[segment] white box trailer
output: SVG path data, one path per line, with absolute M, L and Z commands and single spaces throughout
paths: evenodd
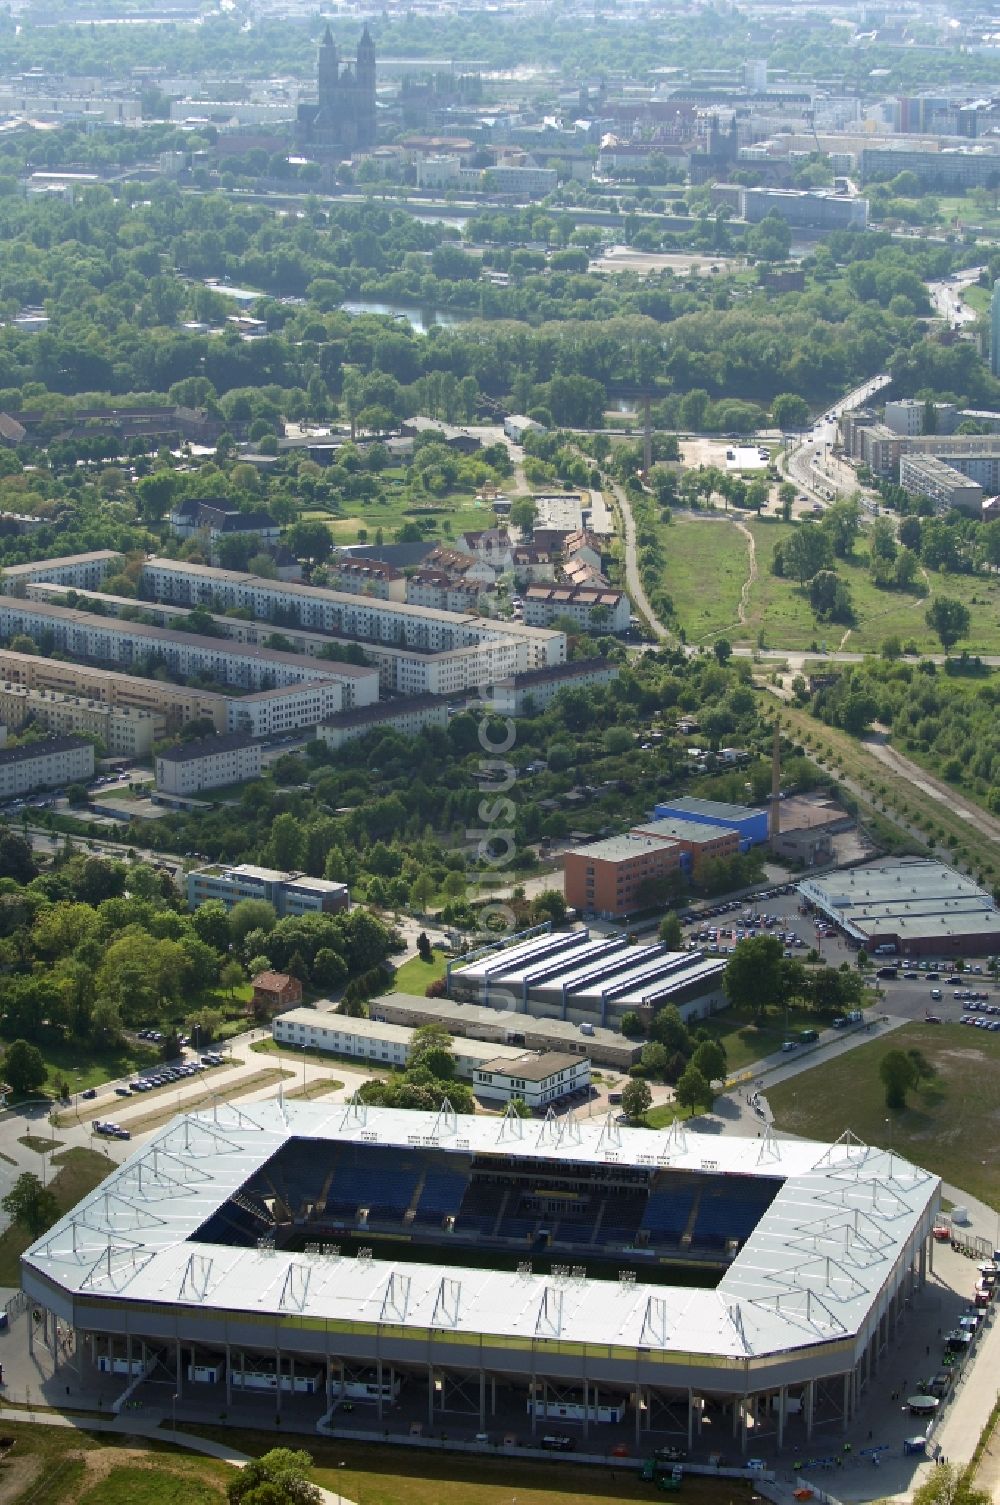
M 197 1383 L 209 1383 L 216 1384 L 222 1381 L 224 1370 L 224 1362 L 220 1359 L 213 1362 L 200 1362 L 189 1364 L 187 1368 L 187 1377 L 189 1381 Z
M 598 1400 L 596 1404 L 591 1404 L 585 1407 L 583 1403 L 548 1401 L 531 1398 L 527 1402 L 527 1415 L 542 1419 L 559 1419 L 568 1421 L 608 1423 L 620 1423 L 624 1419 L 626 1406 L 624 1401 L 611 1403 Z
M 143 1374 L 145 1367 L 145 1361 L 140 1358 L 134 1358 L 130 1361 L 126 1358 L 108 1354 L 99 1354 L 97 1360 L 97 1367 L 99 1372 L 118 1375 L 139 1376 Z
M 339 1401 L 376 1404 L 379 1399 L 379 1386 L 377 1381 L 356 1380 L 347 1380 L 341 1385 L 334 1384 L 332 1394 Z M 399 1396 L 402 1381 L 395 1377 L 391 1382 L 384 1380 L 381 1386 L 381 1398 L 384 1403 L 395 1403 Z
M 244 1369 L 234 1367 L 232 1373 L 232 1388 L 240 1389 L 277 1392 L 279 1388 L 279 1376 L 273 1372 Z M 280 1378 L 280 1389 L 282 1393 L 317 1394 L 322 1388 L 322 1379 L 314 1375 L 281 1373 Z

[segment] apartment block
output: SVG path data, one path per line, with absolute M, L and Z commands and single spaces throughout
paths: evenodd
M 942 512 L 958 509 L 978 517 L 982 511 L 983 487 L 975 481 L 969 479 L 957 466 L 935 456 L 926 455 L 902 455 L 900 462 L 900 485 L 913 496 L 926 496 L 932 500 L 937 511 Z
M 229 909 L 245 898 L 262 899 L 272 904 L 279 917 L 319 912 L 332 913 L 349 908 L 349 892 L 346 885 L 296 872 L 286 872 L 249 864 L 227 867 L 215 865 L 193 870 L 187 876 L 187 900 L 190 910 L 211 899 L 219 899 Z
M 2 571 L 2 587 L 5 594 L 22 595 L 28 583 L 35 581 L 50 581 L 79 589 L 98 589 L 107 575 L 123 563 L 123 557 L 115 551 L 100 550 L 71 556 L 59 557 L 4 567 Z
M 55 737 L 21 746 L 0 748 L 0 801 L 42 790 L 92 780 L 94 773 L 94 744 L 79 737 Z
M 333 678 L 332 668 L 295 654 L 231 644 L 210 637 L 117 620 L 44 602 L 29 602 L 10 597 L 0 597 L 0 635 L 7 638 L 22 633 L 80 659 L 123 668 L 142 661 L 158 662 L 185 678 L 201 676 L 248 691 L 266 691 L 309 683 L 324 685 L 325 715 L 342 709 L 343 699 L 342 679 L 367 683 L 370 692 L 374 688 L 372 672 L 350 665 L 339 666 L 340 678 Z
M 628 630 L 631 613 L 629 597 L 622 592 L 567 586 L 530 586 L 524 594 L 524 619 L 527 624 L 535 626 L 547 626 L 561 617 L 569 618 L 584 629 L 622 633 Z
M 561 691 L 568 688 L 585 689 L 611 683 L 619 677 L 619 668 L 614 662 L 598 657 L 574 660 L 562 665 L 515 674 L 511 679 L 492 684 L 491 708 L 501 715 L 517 716 L 535 713 L 545 709 Z
M 327 719 L 316 727 L 316 736 L 334 750 L 378 728 L 389 728 L 405 736 L 414 736 L 428 726 L 447 727 L 448 706 L 441 696 L 423 695 L 384 701 L 372 706 L 349 709 Z
M 59 735 L 86 735 L 98 738 L 108 755 L 134 759 L 148 757 L 154 742 L 166 731 L 166 718 L 162 713 L 131 706 L 114 707 L 96 700 L 45 689 L 34 689 L 8 680 L 0 680 L 0 721 L 17 731 L 30 722 Z
M 239 733 L 178 743 L 157 753 L 154 763 L 156 789 L 164 793 L 185 796 L 194 796 L 203 791 L 234 785 L 259 776 L 262 769 L 262 743 L 257 739 Z
M 526 625 L 431 609 L 289 582 L 274 582 L 251 575 L 156 557 L 145 562 L 140 583 L 143 594 L 154 600 L 224 611 L 234 606 L 248 611 L 259 621 L 279 624 L 283 633 L 289 625 L 356 641 L 367 651 L 370 645 L 388 644 L 434 654 L 509 639 L 515 646 L 519 669 L 566 661 L 566 635 Z
M 381 560 L 340 556 L 330 562 L 327 568 L 328 579 L 334 589 L 351 594 L 361 594 L 383 600 L 402 601 L 406 599 L 406 578 L 401 570 Z

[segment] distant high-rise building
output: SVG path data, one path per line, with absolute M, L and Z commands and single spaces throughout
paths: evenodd
M 328 25 L 319 49 L 317 75 L 318 91 L 317 104 L 299 106 L 295 138 L 299 146 L 322 153 L 331 151 L 350 152 L 369 149 L 374 146 L 376 137 L 376 64 L 374 44 L 366 25 L 359 43 L 354 66 L 349 62 L 341 69 L 338 50 Z
M 995 376 L 1000 376 L 1000 278 L 994 282 L 991 304 L 990 345 L 990 365 L 991 373 Z

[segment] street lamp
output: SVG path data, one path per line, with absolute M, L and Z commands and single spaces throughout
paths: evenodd
M 178 1393 L 175 1392 L 172 1397 L 172 1430 L 176 1433 L 176 1410 L 177 1402 L 180 1397 Z

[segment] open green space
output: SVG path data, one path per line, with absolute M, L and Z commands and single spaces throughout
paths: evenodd
M 65 1081 L 71 1093 L 98 1086 L 158 1063 L 161 1058 L 156 1048 L 126 1039 L 112 1048 L 95 1048 L 82 1041 L 61 1042 L 41 1040 L 37 1043 L 49 1074 L 41 1092 L 55 1096 L 56 1078 Z
M 447 963 L 447 959 L 443 951 L 433 950 L 433 960 L 428 964 L 418 956 L 412 957 L 397 968 L 393 981 L 393 991 L 402 992 L 417 996 L 424 996 L 427 986 L 432 982 L 444 977 Z
M 192 1477 L 190 1472 L 176 1472 L 159 1461 L 149 1466 L 124 1465 L 112 1468 L 109 1473 L 78 1499 L 80 1505 L 215 1505 L 224 1498 L 221 1488 Z
M 672 600 L 678 624 L 684 628 L 689 641 L 698 642 L 729 632 L 736 633 L 741 589 L 748 573 L 748 550 L 745 538 L 727 521 L 713 517 L 702 519 L 676 517 L 669 527 L 662 528 L 660 534 L 666 562 L 664 588 Z
M 729 1074 L 741 1071 L 757 1061 L 778 1050 L 789 1035 L 793 1037 L 800 1029 L 817 1027 L 816 1014 L 809 1008 L 793 1004 L 787 1010 L 787 1035 L 785 1010 L 758 1018 L 745 1009 L 730 1007 L 697 1023 L 699 1027 L 724 1046 Z
M 837 571 L 849 585 L 855 617 L 844 646 L 857 651 L 878 651 L 885 638 L 896 635 L 904 643 L 912 639 L 920 653 L 941 653 L 941 644 L 924 620 L 926 609 L 935 595 L 946 595 L 962 601 L 971 610 L 970 636 L 958 646 L 973 652 L 990 653 L 1000 651 L 1000 581 L 994 576 L 926 573 L 927 593 L 878 590 L 869 576 L 867 549 L 863 533 L 853 561 L 837 560 Z M 796 582 L 770 573 L 775 545 L 788 536 L 795 526 L 764 518 L 748 522 L 756 540 L 758 577 L 750 591 L 746 637 L 752 641 L 762 631 L 766 647 L 807 649 L 814 644 L 837 648 L 848 629 L 845 624 L 816 622 L 806 594 Z
M 996 1035 L 955 1024 L 933 1025 L 914 1023 L 768 1089 L 768 1100 L 779 1129 L 832 1141 L 848 1127 L 866 1142 L 892 1147 L 953 1185 L 994 1207 L 1000 1207 L 1000 1164 L 992 1152 L 995 1126 L 1000 1116 L 1000 1040 Z M 934 1068 L 934 1077 L 909 1093 L 905 1110 L 888 1112 L 878 1066 L 889 1051 L 919 1049 Z
M 518 1461 L 491 1447 L 469 1455 L 429 1454 L 402 1447 L 309 1439 L 303 1442 L 315 1459 L 314 1479 L 317 1483 L 362 1505 L 510 1505 L 515 1499 L 518 1505 L 613 1505 L 617 1501 L 650 1500 L 656 1493 L 630 1470 L 590 1468 L 562 1459 L 549 1463 Z M 207 1428 L 187 1428 L 256 1456 L 276 1443 L 255 1433 Z M 710 1479 L 685 1478 L 682 1493 L 684 1505 L 720 1505 L 719 1483 Z
M 304 512 L 304 519 L 324 521 L 337 544 L 357 543 L 359 530 L 367 530 L 368 542 L 374 542 L 374 531 L 381 528 L 387 543 L 392 541 L 392 534 L 407 523 L 431 524 L 434 534 L 442 538 L 455 537 L 466 528 L 480 529 L 492 523 L 492 509 L 467 491 L 456 491 L 437 497 L 415 501 L 406 494 L 402 470 L 383 471 L 381 479 L 385 484 L 379 496 L 353 504 L 347 503 L 352 509 L 348 515 L 333 514 L 322 510 Z
M 57 1172 L 49 1182 L 49 1186 L 59 1205 L 60 1213 L 65 1213 L 103 1180 L 114 1167 L 108 1157 L 86 1148 L 75 1147 L 51 1156 L 50 1164 Z M 20 1224 L 12 1224 L 0 1237 L 0 1286 L 18 1286 L 20 1282 L 20 1256 L 33 1240 Z
M 724 518 L 678 518 L 660 532 L 666 559 L 663 585 L 672 600 L 677 622 L 692 643 L 728 634 L 734 641 L 754 643 L 762 633 L 765 646 L 802 650 L 814 644 L 837 648 L 848 629 L 845 624 L 817 622 L 805 593 L 795 581 L 771 574 L 774 547 L 795 528 L 775 519 L 748 517 L 741 519 L 755 536 L 757 577 L 749 589 L 745 624 L 738 621 L 741 591 L 749 576 L 749 556 L 745 538 Z M 878 590 L 870 580 L 863 544 L 853 562 L 838 561 L 837 569 L 850 586 L 855 615 L 846 643 L 853 649 L 876 652 L 888 635 L 915 641 L 921 652 L 940 651 L 940 645 L 923 618 L 931 595 Z M 969 605 L 973 620 L 968 646 L 976 652 L 1000 651 L 1000 584 L 993 577 L 930 576 L 930 593 L 948 593 Z

